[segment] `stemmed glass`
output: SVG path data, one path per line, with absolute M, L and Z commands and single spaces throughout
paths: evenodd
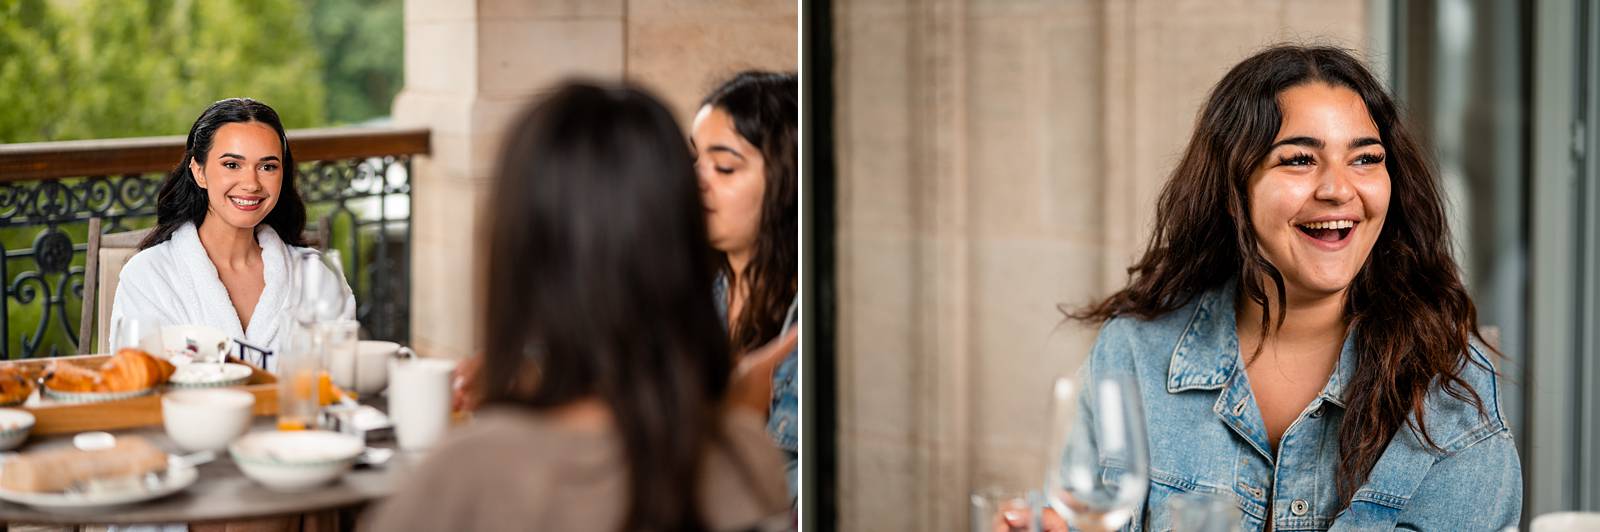
M 330 258 L 319 252 L 309 250 L 300 252 L 295 258 L 296 267 L 291 279 L 289 310 L 291 316 L 299 325 L 308 326 L 316 323 L 336 320 L 341 317 L 347 300 L 343 291 L 343 282 Z
M 322 390 L 331 389 L 326 382 L 329 378 L 324 358 L 328 337 L 323 325 L 334 323 L 342 317 L 347 299 L 344 294 L 342 280 L 322 253 L 303 250 L 294 257 L 295 266 L 291 280 L 290 300 L 286 315 L 290 319 L 286 349 L 276 358 L 276 371 L 279 376 L 279 430 L 299 430 L 313 427 L 321 402 Z
M 1046 472 L 1046 498 L 1049 505 L 1075 528 L 1087 531 L 1115 530 L 1126 524 L 1138 510 L 1148 492 L 1149 464 L 1144 416 L 1137 386 L 1131 375 L 1110 375 L 1087 380 L 1080 391 L 1069 378 L 1058 378 L 1052 391 L 1052 408 L 1050 457 Z

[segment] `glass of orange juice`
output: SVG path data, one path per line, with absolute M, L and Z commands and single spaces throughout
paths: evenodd
M 309 327 L 296 324 L 290 327 L 289 336 L 277 359 L 278 379 L 278 429 L 283 430 L 304 430 L 313 428 L 321 404 L 318 381 L 325 372 L 322 366 L 321 346 L 315 325 Z
M 338 401 L 334 391 L 336 386 L 341 392 L 353 389 L 358 379 L 357 354 L 359 342 L 359 322 L 352 320 L 324 321 L 318 325 L 322 333 L 325 372 L 319 380 L 322 394 L 322 404 L 327 405 Z

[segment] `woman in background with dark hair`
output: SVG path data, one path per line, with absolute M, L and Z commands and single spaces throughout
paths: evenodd
M 695 166 L 706 203 L 707 221 L 717 272 L 715 298 L 737 361 L 731 402 L 767 416 L 767 431 L 788 456 L 787 473 L 791 496 L 795 495 L 798 454 L 797 338 L 798 334 L 797 270 L 798 266 L 797 163 L 798 84 L 794 74 L 749 71 L 738 74 L 714 90 L 704 101 L 693 122 L 692 139 L 696 156 Z
M 192 324 L 212 327 L 270 350 L 278 349 L 280 313 L 288 303 L 294 252 L 305 250 L 301 237 L 307 212 L 295 187 L 296 169 L 282 123 L 273 108 L 249 98 L 230 98 L 213 103 L 198 117 L 187 137 L 183 158 L 161 186 L 157 198 L 157 225 L 121 271 L 113 303 L 112 324 L 127 318 L 153 319 L 167 325 Z M 352 319 L 356 310 L 353 298 L 346 286 L 345 319 Z
M 1237 503 L 1245 530 L 1498 530 L 1519 523 L 1522 487 L 1517 451 L 1500 413 L 1494 372 L 1482 346 L 1474 308 L 1454 263 L 1439 180 L 1388 94 L 1361 62 L 1343 49 L 1279 45 L 1235 65 L 1210 92 L 1185 153 L 1160 195 L 1154 232 L 1126 287 L 1071 317 L 1103 327 L 1081 375 L 1091 379 L 1124 374 L 1137 382 L 1148 422 L 1150 481 L 1142 512 L 1133 514 L 1146 530 L 1171 528 L 1167 500 L 1183 492 L 1207 493 Z M 1095 386 L 1083 385 L 1079 431 L 1092 424 Z
M 723 407 L 733 362 L 711 301 L 712 275 L 704 216 L 684 138 L 667 109 L 638 90 L 577 84 L 558 88 L 514 126 L 505 145 L 489 207 L 484 330 L 485 350 L 477 377 L 485 400 L 472 423 L 441 446 L 400 491 L 377 509 L 371 530 L 721 530 L 787 526 L 789 505 L 778 472 L 782 458 L 749 413 Z

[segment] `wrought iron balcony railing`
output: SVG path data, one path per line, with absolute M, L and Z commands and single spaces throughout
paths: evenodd
M 0 311 L 7 319 L 0 327 L 0 359 L 72 354 L 86 338 L 78 337 L 83 292 L 88 220 L 100 217 L 104 232 L 120 232 L 154 225 L 156 190 L 183 154 L 184 136 L 36 143 L 0 145 L 0 276 Z M 308 223 L 327 222 L 325 246 L 341 250 L 347 277 L 358 299 L 358 318 L 372 338 L 406 341 L 409 336 L 410 173 L 412 156 L 429 153 L 428 129 L 338 128 L 287 132 L 299 169 L 297 186 L 308 208 Z

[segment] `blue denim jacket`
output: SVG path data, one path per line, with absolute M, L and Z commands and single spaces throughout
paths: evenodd
M 767 431 L 786 458 L 785 472 L 791 498 L 797 497 L 799 406 L 798 387 L 798 348 L 787 354 L 774 370 L 773 377 L 772 400 L 769 409 Z M 728 313 L 727 277 L 719 275 L 714 282 L 713 295 L 720 322 L 726 326 Z M 780 337 L 798 324 L 798 297 L 788 309 Z
M 1336 487 L 1339 424 L 1344 414 L 1344 392 L 1359 362 L 1352 335 L 1347 336 L 1336 369 L 1323 390 L 1285 431 L 1274 456 L 1239 353 L 1234 309 L 1236 286 L 1230 283 L 1150 322 L 1121 316 L 1103 325 L 1084 371 L 1092 377 L 1130 373 L 1137 380 L 1145 410 L 1150 446 L 1150 485 L 1144 507 L 1128 529 L 1162 531 L 1172 529 L 1166 499 L 1180 492 L 1199 492 L 1230 499 L 1242 510 L 1242 530 L 1264 530 L 1269 516 L 1275 530 L 1498 530 L 1518 524 L 1522 505 L 1522 482 L 1517 450 L 1500 413 L 1495 378 L 1483 353 L 1474 345 L 1471 354 L 1483 367 L 1468 362 L 1462 376 L 1484 400 L 1486 419 L 1471 404 L 1453 398 L 1436 387 L 1424 401 L 1426 429 L 1443 452 L 1431 450 L 1413 430 L 1402 425 L 1346 509 L 1341 510 Z M 1079 404 L 1086 409 L 1095 399 L 1086 393 Z

